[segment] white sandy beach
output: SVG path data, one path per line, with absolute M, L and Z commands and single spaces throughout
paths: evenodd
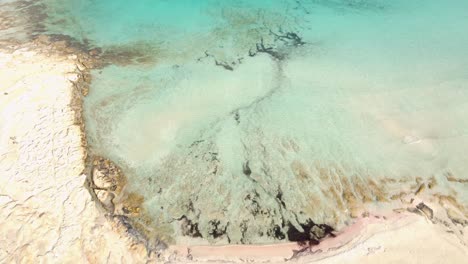
M 61 57 L 38 47 L 33 48 L 25 46 L 0 49 L 0 111 L 1 115 L 0 134 L 0 263 L 69 263 L 78 261 L 82 263 L 119 263 L 140 262 L 142 259 L 135 255 L 124 238 L 113 231 L 103 212 L 98 210 L 85 186 L 85 176 L 81 174 L 84 168 L 85 151 L 83 141 L 82 132 L 71 105 L 72 98 L 76 92 L 73 83 L 78 77 L 79 72 L 75 64 L 76 56 Z M 144 257 L 137 247 L 135 252 Z

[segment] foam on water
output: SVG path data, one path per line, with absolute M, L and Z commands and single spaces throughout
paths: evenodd
M 155 226 L 161 227 L 168 242 L 187 234 L 176 219 L 185 219 L 196 225 L 201 236 L 213 243 L 261 243 L 277 241 L 292 226 L 301 231 L 300 224 L 309 220 L 341 227 L 349 220 L 351 211 L 371 203 L 388 201 L 392 195 L 411 189 L 415 182 L 435 179 L 447 194 L 456 195 L 462 204 L 468 204 L 468 196 L 462 185 L 450 185 L 446 180 L 447 173 L 467 180 L 466 150 L 468 146 L 468 38 L 467 1 L 348 1 L 342 0 L 316 1 L 149 1 L 72 1 L 45 0 L 49 10 L 49 29 L 51 33 L 64 33 L 104 49 L 134 46 L 143 43 L 154 60 L 144 64 L 112 65 L 93 73 L 92 89 L 85 102 L 85 118 L 89 142 L 94 153 L 108 157 L 120 164 L 130 180 L 128 190 L 144 195 L 144 205 Z M 256 52 L 261 41 L 272 52 Z M 293 38 L 284 38 L 288 32 L 296 34 L 305 44 Z

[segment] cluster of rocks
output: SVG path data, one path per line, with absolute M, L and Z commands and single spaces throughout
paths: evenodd
M 317 224 L 312 221 L 310 219 L 304 223 L 299 224 L 303 230 L 302 232 L 297 229 L 292 225 L 290 223 L 287 234 L 289 241 L 293 241 L 302 244 L 308 243 L 309 246 L 315 245 L 319 245 L 320 241 L 328 236 L 335 237 L 334 230 L 331 226 L 324 224 Z
M 91 165 L 90 176 L 91 181 L 90 186 L 100 203 L 109 213 L 113 214 L 116 212 L 116 208 L 115 203 L 117 199 L 115 198 L 120 198 L 124 186 L 126 182 L 121 170 L 118 166 L 111 161 L 107 159 L 100 157 L 94 157 Z M 124 211 L 127 212 L 131 211 L 127 208 L 120 208 Z M 138 209 L 132 209 L 132 211 L 136 211 Z
M 90 188 L 93 195 L 101 206 L 107 213 L 108 218 L 118 226 L 122 226 L 127 234 L 137 243 L 144 245 L 149 253 L 163 249 L 167 246 L 160 241 L 158 234 L 154 230 L 151 220 L 141 207 L 144 200 L 142 196 L 136 193 L 126 191 L 125 188 L 127 181 L 121 169 L 115 163 L 108 159 L 97 156 L 92 159 L 88 182 Z

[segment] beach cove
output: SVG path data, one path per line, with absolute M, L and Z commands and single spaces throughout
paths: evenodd
M 97 148 L 98 144 L 114 146 L 94 135 L 88 135 L 91 147 L 86 143 L 82 117 L 82 96 L 89 96 L 88 107 L 94 107 L 94 102 L 103 103 L 93 90 L 117 86 L 105 75 L 124 76 L 122 70 L 137 67 L 128 76 L 137 75 L 147 79 L 129 97 L 129 104 L 116 96 L 99 110 L 112 110 L 117 106 L 140 105 L 135 99 L 151 95 L 151 84 L 165 80 L 151 80 L 152 66 L 156 57 L 137 51 L 148 46 L 142 45 L 127 49 L 117 48 L 107 49 L 92 45 L 84 45 L 73 36 L 30 33 L 27 29 L 13 34 L 23 33 L 24 39 L 2 39 L 2 114 L 4 122 L 2 126 L 2 154 L 1 167 L 6 176 L 2 178 L 2 213 L 5 217 L 0 227 L 4 235 L 1 239 L 2 261 L 13 262 L 28 262 L 41 257 L 47 262 L 65 262 L 69 259 L 79 258 L 91 263 L 114 262 L 166 261 L 175 263 L 213 261 L 263 261 L 279 263 L 289 259 L 300 262 L 326 261 L 337 262 L 345 258 L 352 262 L 375 261 L 445 261 L 450 258 L 456 263 L 466 257 L 466 204 L 464 195 L 465 177 L 460 173 L 449 173 L 411 178 L 395 179 L 383 177 L 376 185 L 386 184 L 379 199 L 378 187 L 372 187 L 367 195 L 370 202 L 354 201 L 366 196 L 365 191 L 352 199 L 353 194 L 341 200 L 343 210 L 336 213 L 334 220 L 321 209 L 312 219 L 325 231 L 324 223 L 337 229 L 321 238 L 320 244 L 310 247 L 284 241 L 277 235 L 273 244 L 260 241 L 253 235 L 247 243 L 240 238 L 235 244 L 254 244 L 250 245 L 214 246 L 208 244 L 226 244 L 226 234 L 221 232 L 218 237 L 208 238 L 210 231 L 200 223 L 201 240 L 191 228 L 176 235 L 177 242 L 164 239 L 167 229 L 159 230 L 142 225 L 144 219 L 154 214 L 147 203 L 148 197 L 134 194 L 139 181 L 132 183 L 131 168 L 120 159 Z M 285 53 L 279 48 L 272 53 L 261 54 L 262 46 L 254 46 L 261 55 L 239 66 L 224 63 L 200 49 L 200 57 L 195 57 L 196 69 L 215 69 L 220 83 L 236 83 L 250 72 L 257 72 L 260 76 L 276 75 L 276 71 L 283 71 L 280 75 L 289 76 L 293 73 L 288 67 L 301 67 L 301 62 L 293 61 L 294 53 Z M 429 171 L 434 163 L 431 147 L 440 152 L 439 144 L 419 144 L 422 134 L 407 134 L 401 126 L 401 119 L 385 120 L 382 125 L 406 144 L 416 146 L 415 152 L 425 154 Z M 205 120 L 215 117 L 212 112 L 192 106 L 187 98 L 187 104 L 195 110 L 187 117 L 184 106 L 173 113 L 165 111 L 155 119 L 160 121 L 185 122 L 201 115 Z M 232 164 L 232 169 L 257 181 L 263 180 L 256 173 L 259 166 L 254 159 L 260 155 L 251 153 L 252 161 L 241 158 Z M 228 128 L 232 130 L 255 113 L 248 113 L 247 108 L 231 112 L 229 104 L 227 112 L 232 114 Z M 310 167 L 304 169 L 303 162 L 292 162 L 291 168 L 295 177 L 306 178 L 313 176 Z M 271 83 L 266 79 L 257 81 L 258 87 L 245 95 L 256 102 L 258 93 L 263 94 Z M 291 139 L 280 143 L 286 151 L 300 153 L 304 146 Z M 184 212 L 168 211 L 175 216 L 182 217 L 175 226 L 190 226 L 194 218 Z M 283 66 L 273 65 L 259 73 L 255 64 L 268 65 L 271 58 L 281 61 L 286 54 L 289 61 Z M 194 151 L 212 157 L 212 145 L 199 142 Z M 151 145 L 147 153 L 122 152 L 133 159 L 147 159 L 151 155 Z M 303 39 L 285 33 L 291 46 L 302 46 Z M 306 213 L 303 219 L 296 217 L 298 231 L 314 213 Z M 94 126 L 108 133 L 110 123 L 98 121 Z M 281 192 L 289 209 L 292 197 L 288 194 L 289 187 Z M 458 80 L 455 85 L 448 83 L 443 87 L 459 87 L 458 93 L 463 91 L 464 83 Z M 4 23 L 1 30 L 7 32 L 21 24 Z M 182 134 L 181 145 L 193 143 L 189 134 Z M 337 102 L 343 98 L 330 93 L 327 102 Z M 444 119 L 448 128 L 458 120 L 455 114 L 452 119 Z M 453 95 L 444 93 L 439 100 L 453 100 Z M 257 197 L 261 208 L 268 208 L 268 202 Z M 190 67 L 169 65 L 170 69 L 181 75 L 178 68 Z M 7 8 L 24 10 L 25 6 L 18 7 L 12 2 Z M 228 89 L 230 96 L 236 96 L 235 85 Z M 452 151 L 459 151 L 452 145 L 442 145 Z M 174 132 L 174 123 L 168 124 L 169 133 Z M 459 161 L 448 156 L 455 168 Z M 237 135 L 221 134 L 230 140 Z M 414 168 L 404 166 L 405 172 L 411 172 Z M 160 139 L 173 140 L 162 133 Z M 140 144 L 136 140 L 128 151 Z M 188 82 L 197 87 L 196 82 L 191 78 Z M 262 229 L 262 223 L 256 223 L 258 231 Z M 278 192 L 277 186 L 273 185 L 271 191 Z M 390 93 L 397 101 L 400 95 Z M 283 214 L 280 219 L 293 219 Z M 251 192 L 251 200 L 255 200 L 255 192 Z M 154 218 L 145 223 L 154 225 Z M 157 126 L 147 131 L 159 131 Z M 171 153 L 170 149 L 157 154 Z M 343 182 L 338 173 L 335 179 Z M 428 124 L 420 120 L 420 127 Z M 459 145 L 463 148 L 463 141 L 456 141 Z M 444 134 L 444 129 L 433 133 Z M 188 163 L 196 169 L 197 163 Z M 117 89 L 111 92 L 126 93 Z M 376 110 L 374 114 L 386 114 Z M 204 209 L 195 204 L 197 210 Z M 285 230 L 285 236 L 292 237 Z M 135 120 L 133 115 L 127 120 Z M 314 235 L 321 233 L 315 229 Z M 279 85 L 280 95 L 283 88 Z

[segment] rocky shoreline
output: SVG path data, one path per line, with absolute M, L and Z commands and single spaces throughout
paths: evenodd
M 79 57 L 78 52 L 61 53 L 50 43 L 33 42 L 21 44 L 2 42 L 0 50 L 0 78 L 2 82 L 0 109 L 3 121 L 1 125 L 0 171 L 2 171 L 0 193 L 0 215 L 2 219 L 0 223 L 0 261 L 10 263 L 20 262 L 25 263 L 41 260 L 49 263 L 66 262 L 81 259 L 86 262 L 99 263 L 109 261 L 142 261 L 147 259 L 146 249 L 131 240 L 125 233 L 125 227 L 122 223 L 112 222 L 105 218 L 103 212 L 93 200 L 85 186 L 86 178 L 84 174 L 86 154 L 86 145 L 81 118 L 81 94 L 76 83 L 82 84 L 83 74 L 76 65 Z
M 85 172 L 88 158 L 82 111 L 82 99 L 88 94 L 92 68 L 99 67 L 101 50 L 87 47 L 66 36 L 41 34 L 44 30 L 41 22 L 45 18 L 44 7 L 34 1 L 8 1 L 0 4 L 0 78 L 2 82 L 0 104 L 2 119 L 0 135 L 0 171 L 2 171 L 0 193 L 0 262 L 13 263 L 29 263 L 39 261 L 50 263 L 65 263 L 80 260 L 87 263 L 122 262 L 144 262 L 153 258 L 141 241 L 135 240 L 139 234 L 128 232 L 131 227 L 124 219 L 108 216 L 89 186 L 89 179 Z
M 105 212 L 106 217 L 122 236 L 126 236 L 132 241 L 132 248 L 136 245 L 144 246 L 145 254 L 140 255 L 148 260 L 161 255 L 166 245 L 157 239 L 157 234 L 151 233 L 145 225 L 149 225 L 150 220 L 140 223 L 141 219 L 145 217 L 140 211 L 143 200 L 137 194 L 124 192 L 127 181 L 120 168 L 112 161 L 103 157 L 90 155 L 86 140 L 86 135 L 83 117 L 82 100 L 87 96 L 92 79 L 91 70 L 100 68 L 113 63 L 111 52 L 104 54 L 100 48 L 90 48 L 75 41 L 67 36 L 47 35 L 39 35 L 32 41 L 33 45 L 49 47 L 50 51 L 73 60 L 76 66 L 77 77 L 70 80 L 74 87 L 70 105 L 75 117 L 74 123 L 80 127 L 81 141 L 85 155 L 84 161 L 85 167 L 81 174 L 86 175 L 86 187 L 95 201 Z M 121 54 L 116 56 L 132 58 L 135 54 Z

